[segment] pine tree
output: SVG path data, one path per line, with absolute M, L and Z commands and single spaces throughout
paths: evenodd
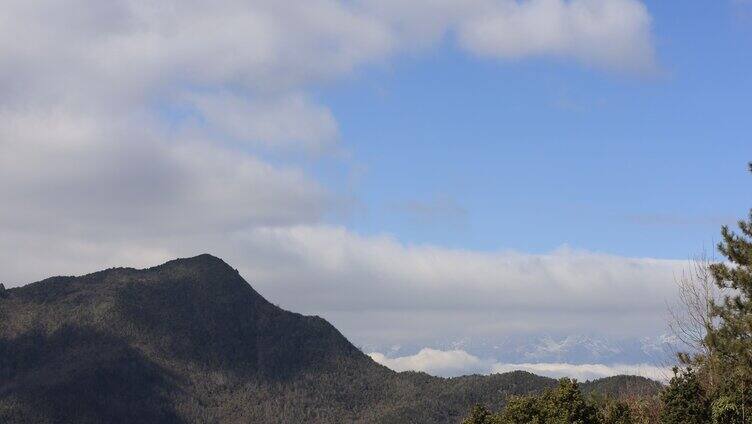
M 706 341 L 718 365 L 722 383 L 718 394 L 737 402 L 742 414 L 744 422 L 752 421 L 748 416 L 752 410 L 752 325 L 752 210 L 747 220 L 738 221 L 740 233 L 734 232 L 726 226 L 722 226 L 722 240 L 717 249 L 727 258 L 727 262 L 714 264 L 709 267 L 716 283 L 720 288 L 728 290 L 731 294 L 725 297 L 722 303 L 714 305 L 713 312 L 719 323 L 715 328 L 708 328 Z M 752 173 L 752 162 L 749 169 Z
M 709 422 L 710 416 L 710 408 L 708 399 L 701 383 L 696 373 L 691 367 L 681 370 L 676 367 L 674 369 L 674 376 L 670 381 L 669 385 L 662 393 L 661 398 L 663 405 L 663 409 L 660 415 L 660 420 L 662 424 L 705 424 Z
M 747 220 L 739 221 L 739 234 L 724 226 L 721 230 L 722 239 L 717 248 L 728 261 L 711 265 L 710 269 L 717 285 L 729 292 L 722 303 L 714 305 L 713 312 L 719 323 L 713 328 L 708 328 L 707 343 L 718 365 L 722 383 L 718 395 L 734 400 L 741 412 L 743 422 L 752 421 L 748 416 L 752 410 L 752 255 L 752 210 Z M 752 162 L 749 169 L 752 173 Z

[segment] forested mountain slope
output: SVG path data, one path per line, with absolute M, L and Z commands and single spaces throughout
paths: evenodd
M 76 422 L 80 423 L 185 422 L 457 422 L 475 402 L 500 407 L 509 395 L 536 392 L 555 384 L 554 380 L 522 372 L 443 379 L 420 373 L 396 373 L 372 361 L 322 318 L 305 316 L 280 309 L 263 298 L 230 266 L 209 254 L 187 259 L 179 259 L 148 269 L 115 268 L 79 277 L 56 277 L 5 291 L 0 299 L 0 422 Z M 617 379 L 583 385 L 583 390 L 657 392 L 659 384 L 640 378 Z

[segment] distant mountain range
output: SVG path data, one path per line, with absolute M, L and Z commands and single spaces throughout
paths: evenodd
M 391 357 L 411 356 L 426 347 L 444 351 L 461 350 L 483 359 L 506 363 L 557 363 L 580 364 L 669 364 L 674 362 L 676 341 L 670 336 L 664 335 L 652 337 L 614 339 L 596 335 L 518 335 L 494 338 L 445 340 L 429 344 L 371 345 L 366 343 L 362 346 L 365 351 L 383 353 Z
M 0 297 L 0 423 L 136 423 L 231 422 L 292 423 L 308 422 L 449 423 L 458 421 L 474 403 L 483 403 L 499 409 L 510 395 L 537 392 L 555 384 L 554 380 L 523 372 L 446 379 L 413 372 L 396 373 L 372 361 L 322 318 L 287 312 L 266 301 L 231 266 L 209 254 L 187 259 L 179 259 L 148 269 L 115 268 L 79 277 L 55 277 L 21 287 L 3 290 Z M 583 384 L 583 388 L 616 395 L 653 394 L 661 388 L 657 382 L 637 377 L 617 377 Z

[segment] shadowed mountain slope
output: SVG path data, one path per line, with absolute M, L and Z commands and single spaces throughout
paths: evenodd
M 266 301 L 231 266 L 208 254 L 188 259 L 179 259 L 148 269 L 115 268 L 79 277 L 54 277 L 18 288 L 4 290 L 0 299 L 0 422 L 77 422 L 81 423 L 184 422 L 457 422 L 475 402 L 500 407 L 509 395 L 537 392 L 555 384 L 554 380 L 522 372 L 444 379 L 413 372 L 396 373 L 370 360 L 325 320 L 285 311 Z M 629 378 L 628 391 L 654 393 L 660 386 L 645 379 Z M 583 384 L 583 389 L 624 391 L 618 378 L 604 383 Z

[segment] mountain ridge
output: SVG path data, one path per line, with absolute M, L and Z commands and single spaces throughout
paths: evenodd
M 509 395 L 536 392 L 556 384 L 554 380 L 523 372 L 446 379 L 413 372 L 396 373 L 372 361 L 323 318 L 286 311 L 267 301 L 226 262 L 207 253 L 190 258 L 180 258 L 146 269 L 112 268 L 80 276 L 51 277 L 25 286 L 6 289 L 0 309 L 0 421 L 9 422 L 197 422 L 456 422 L 475 402 L 500 407 Z M 659 388 L 645 379 L 631 382 L 648 391 Z

